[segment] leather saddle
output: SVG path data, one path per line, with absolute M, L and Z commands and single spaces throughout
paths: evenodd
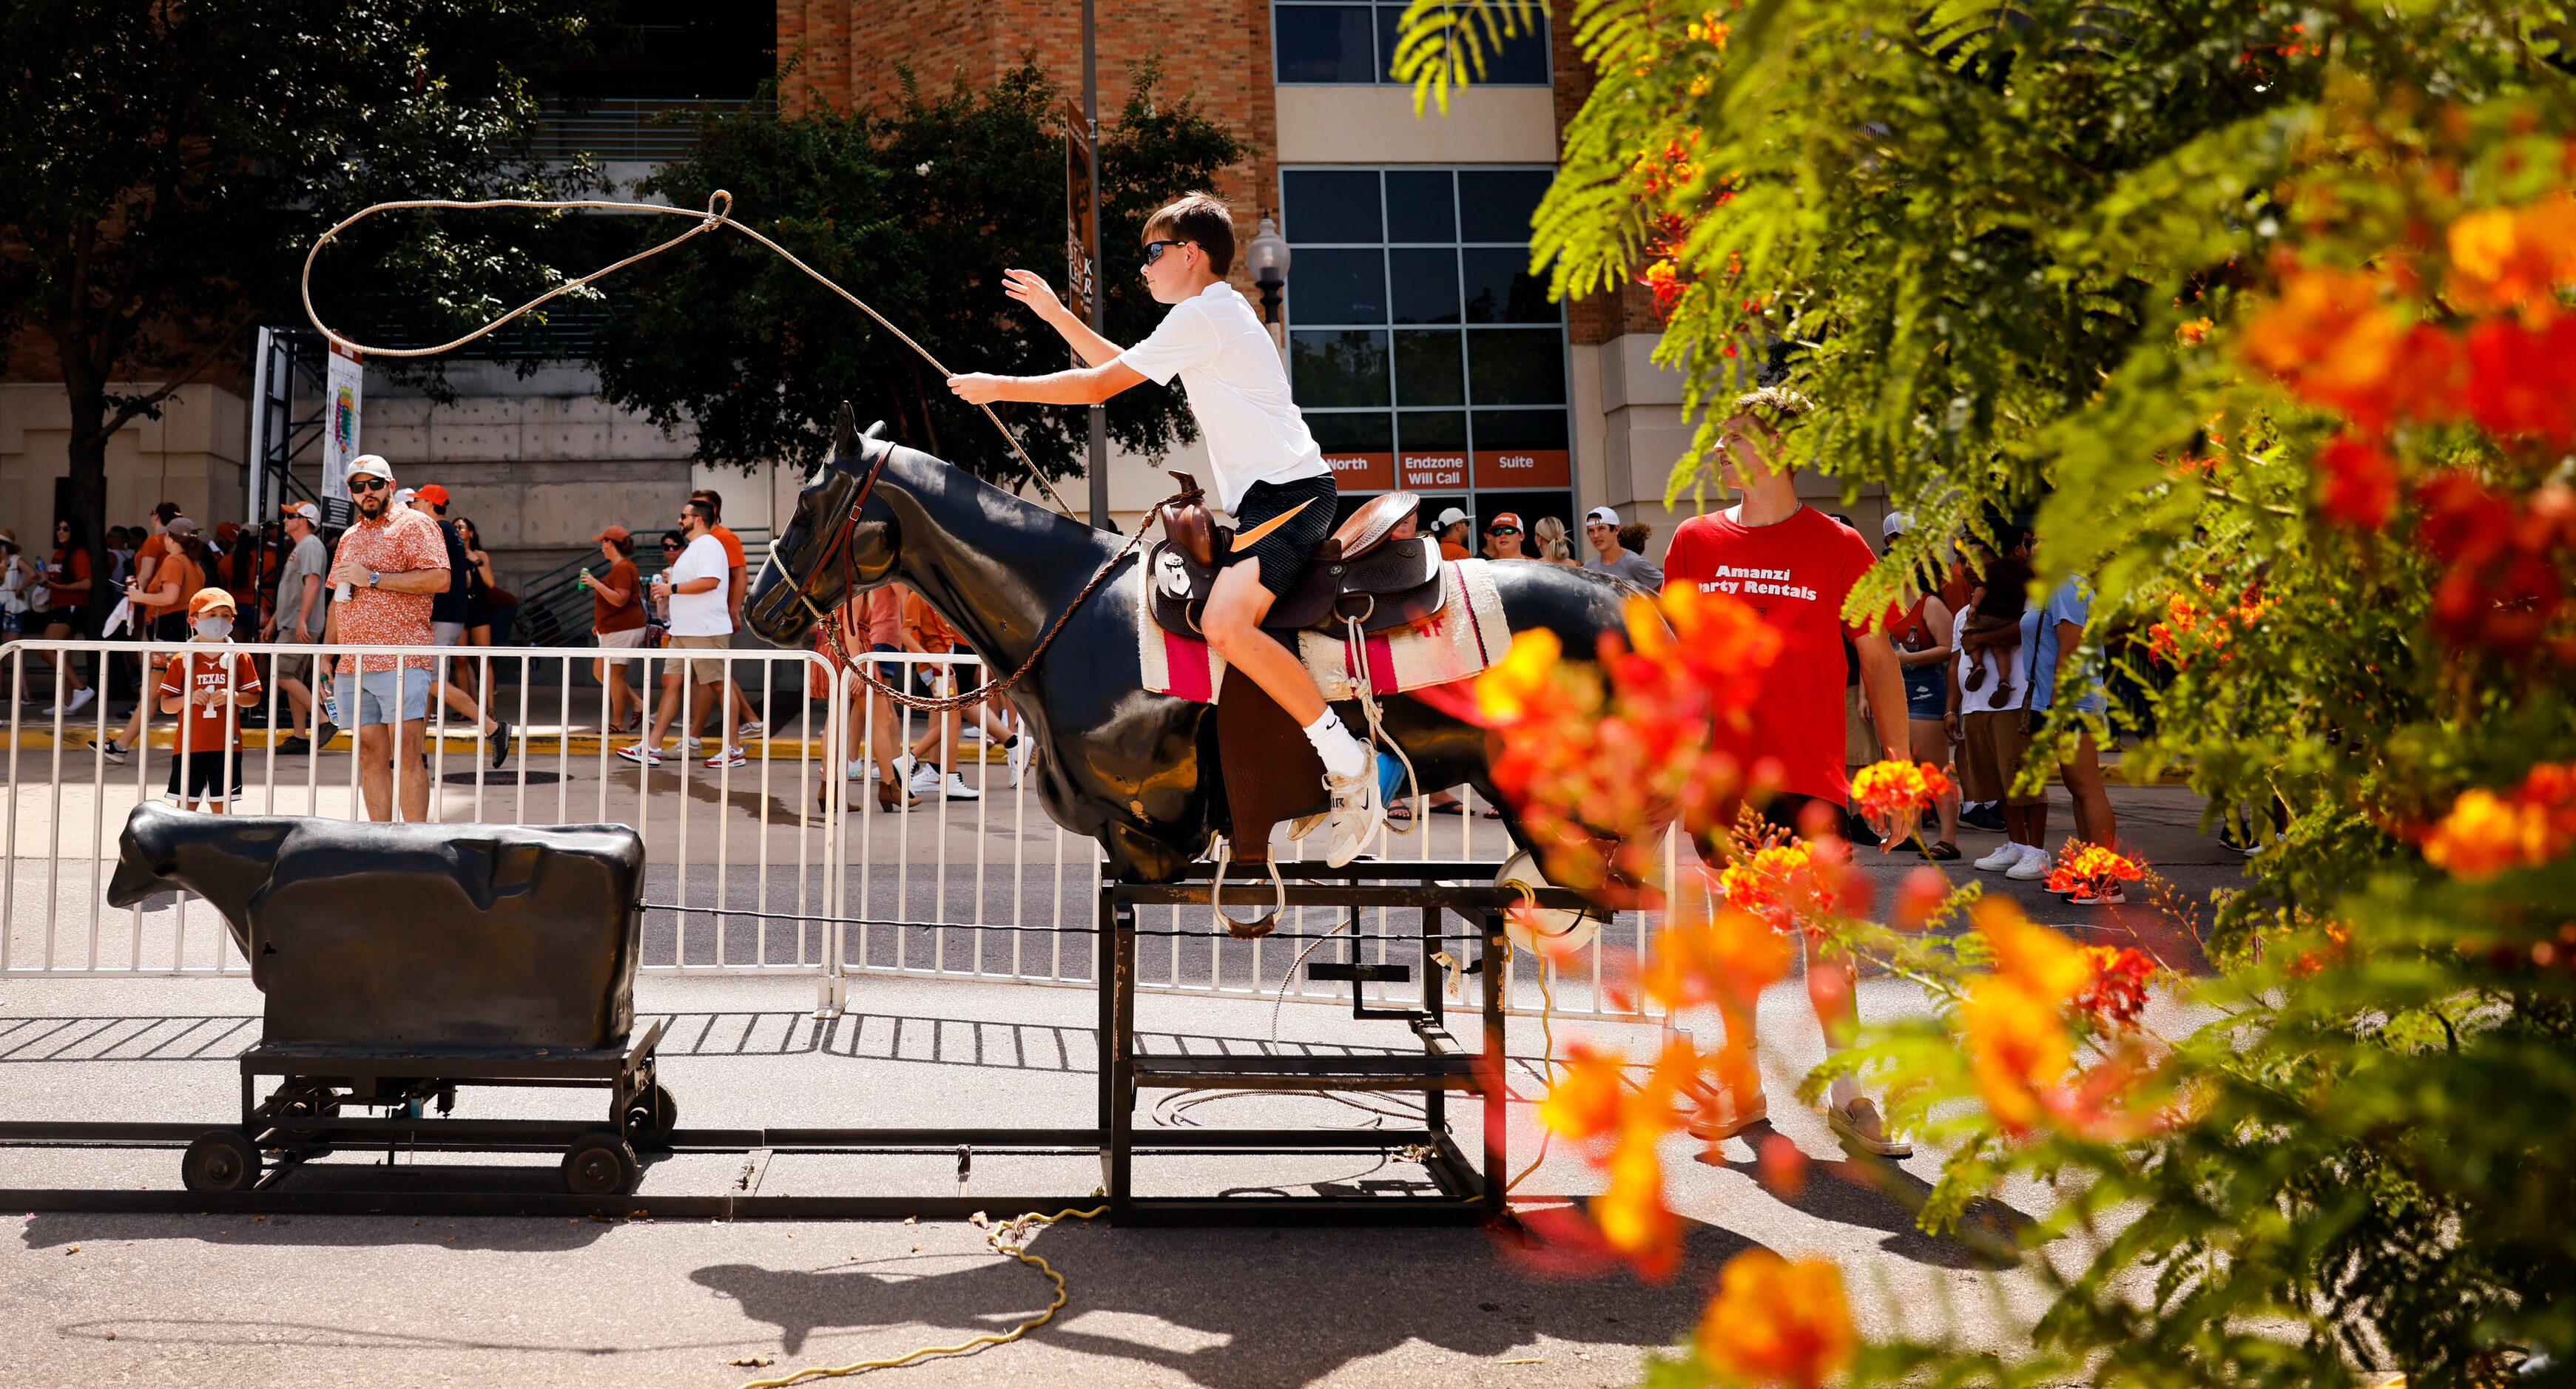
M 1318 549 L 1297 587 L 1274 604 L 1263 625 L 1266 630 L 1289 635 L 1302 630 L 1342 632 L 1346 618 L 1371 633 L 1412 624 L 1441 609 L 1440 556 L 1435 539 L 1417 536 L 1397 538 L 1393 534 L 1416 514 L 1420 500 L 1411 493 L 1397 492 L 1374 497 L 1348 517 Z M 1148 577 L 1153 586 L 1151 607 L 1157 624 L 1179 635 L 1201 637 L 1200 614 L 1235 540 L 1234 530 L 1215 525 L 1193 476 L 1174 471 L 1185 497 L 1159 511 L 1166 536 L 1148 552 Z

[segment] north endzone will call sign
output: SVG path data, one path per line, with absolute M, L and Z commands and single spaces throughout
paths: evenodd
M 1323 456 L 1341 492 L 1395 491 L 1400 470 L 1404 490 L 1444 490 L 1462 488 L 1471 485 L 1487 489 L 1542 489 L 1570 487 L 1570 456 L 1567 450 L 1503 450 L 1446 453 L 1328 452 Z

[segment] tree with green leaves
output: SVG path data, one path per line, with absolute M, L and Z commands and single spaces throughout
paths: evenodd
M 1667 316 L 1658 360 L 1685 372 L 1699 436 L 1672 471 L 1671 497 L 1701 490 L 1735 396 L 1760 375 L 1818 402 L 1785 455 L 1855 488 L 1883 483 L 1916 523 L 1848 610 L 1863 615 L 1931 576 L 1956 538 L 2035 508 L 2042 596 L 2081 577 L 2094 602 L 2025 786 L 2083 730 L 2125 751 L 2127 776 L 2177 769 L 2257 845 L 2247 884 L 2210 904 L 2203 966 L 2155 975 L 2179 1007 L 2148 1023 L 2138 961 L 2081 949 L 1995 905 L 1915 898 L 1896 931 L 1816 907 L 1802 923 L 1819 945 L 1915 978 L 1935 1005 L 1833 1062 L 1886 1086 L 1891 1117 L 1946 1154 L 1922 1220 L 1940 1230 L 2012 1179 L 2052 1188 L 2018 1264 L 2053 1300 L 2014 1350 L 1971 1350 L 1938 1318 L 1898 1312 L 1884 1341 L 1856 1339 L 1833 1268 L 1752 1256 L 1730 1269 L 1694 1348 L 1653 1372 L 1664 1383 L 2270 1386 L 2576 1384 L 2576 823 L 2576 99 L 2565 6 L 2316 6 L 2279 0 L 1910 4 L 1873 0 L 1578 0 L 1574 36 L 1597 77 L 1535 223 L 1533 255 L 1561 295 L 1645 284 Z M 1421 0 L 1407 14 L 1406 72 L 1426 100 L 1472 78 L 1468 56 L 1514 0 Z M 2098 714 L 2072 701 L 2108 660 L 2143 694 Z M 1632 1180 L 1611 1233 L 1665 1230 Z M 1599 1105 L 1550 1099 L 1562 1115 L 1618 1114 L 1636 1091 L 1598 1087 Z M 2087 871 L 2138 871 L 2099 845 Z M 1532 724 L 1535 745 L 1581 734 Z
M 766 106 L 703 120 L 695 149 L 656 174 L 647 187 L 682 206 L 701 206 L 720 188 L 733 194 L 733 213 L 872 305 L 952 370 L 1036 374 L 1064 366 L 1062 343 L 1000 292 L 1002 270 L 1027 267 L 1064 284 L 1064 142 L 1059 89 L 1031 64 L 976 92 L 960 84 L 933 98 L 910 83 L 893 109 L 778 116 Z M 824 287 L 747 239 L 715 237 L 624 271 L 597 364 L 605 394 L 669 429 L 694 428 L 701 461 L 749 469 L 772 461 L 807 467 L 822 454 L 834 412 L 844 399 L 887 422 L 898 438 L 1007 486 L 1028 481 L 1026 467 L 977 411 L 956 401 L 931 363 Z M 1151 210 L 1179 193 L 1208 186 L 1244 146 L 1188 101 L 1157 103 L 1154 71 L 1141 70 L 1123 110 L 1101 130 L 1101 227 L 1108 336 L 1125 342 L 1145 337 L 1160 311 L 1125 266 Z M 1121 447 L 1156 454 L 1191 436 L 1188 413 L 1175 392 L 1129 391 L 1108 404 L 1108 433 Z M 1048 478 L 1075 469 L 1086 430 L 1080 412 L 1021 405 L 1002 416 Z
M 0 342 L 41 334 L 70 399 L 70 501 L 94 557 L 103 555 L 106 446 L 119 428 L 156 415 L 175 390 L 239 364 L 256 321 L 300 317 L 295 278 L 316 234 L 370 201 L 412 197 L 549 196 L 584 177 L 579 169 L 550 169 L 529 153 L 538 115 L 536 80 L 595 41 L 609 6 L 602 0 L 537 5 L 515 0 L 200 0 L 174 5 L 132 0 L 6 0 L 0 14 L 0 234 Z M 497 313 L 506 290 L 545 280 L 545 271 L 507 235 L 486 240 L 423 220 L 366 230 L 348 263 L 368 266 L 356 296 L 367 305 L 404 304 L 406 318 L 466 323 Z

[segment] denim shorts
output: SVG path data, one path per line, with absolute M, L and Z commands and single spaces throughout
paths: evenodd
M 334 690 L 341 720 L 345 726 L 354 727 L 423 720 L 426 716 L 428 694 L 431 684 L 431 673 L 428 669 L 408 666 L 397 670 L 374 670 L 356 678 L 345 673 L 334 676 Z M 397 700 L 399 688 L 399 718 L 387 716 L 387 708 Z

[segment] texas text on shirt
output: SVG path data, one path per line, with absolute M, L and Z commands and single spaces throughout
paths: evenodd
M 1690 517 L 1676 531 L 1664 564 L 1667 582 L 1692 581 L 1702 592 L 1727 593 L 1751 605 L 1784 638 L 1781 654 L 1765 678 L 1752 711 L 1755 762 L 1776 757 L 1781 765 L 1780 791 L 1816 797 L 1840 805 L 1847 803 L 1843 639 L 1886 628 L 1899 614 L 1895 608 L 1870 627 L 1846 624 L 1840 615 L 1847 596 L 1876 558 L 1861 535 L 1808 506 L 1788 518 L 1773 525 L 1747 528 L 1724 514 Z
M 1118 359 L 1147 378 L 1167 385 L 1178 376 L 1206 444 L 1220 508 L 1231 514 L 1254 482 L 1284 483 L 1331 474 L 1292 399 L 1277 348 L 1239 292 L 1222 280 L 1172 307 L 1152 335 L 1123 352 Z

